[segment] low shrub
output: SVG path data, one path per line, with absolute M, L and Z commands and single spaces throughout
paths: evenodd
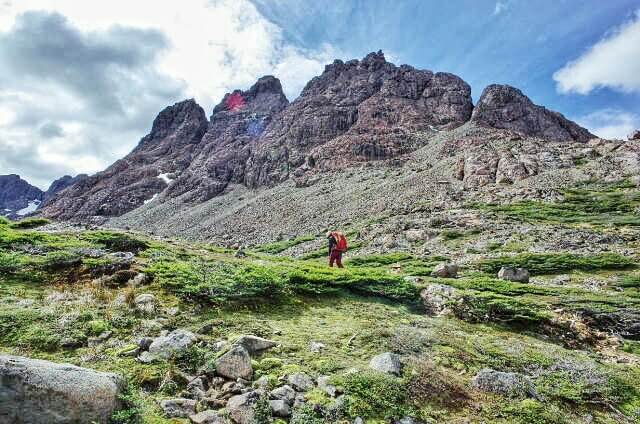
M 22 256 L 16 253 L 6 252 L 0 251 L 0 273 L 12 274 L 19 271 L 22 265 Z
M 402 418 L 407 412 L 408 408 L 406 404 L 407 398 L 407 391 L 402 380 L 381 373 L 369 372 L 354 373 L 337 378 L 335 383 L 343 388 L 345 396 L 344 405 L 346 415 L 352 418 L 358 417 L 367 418 L 380 418 L 396 420 Z
M 16 229 L 30 229 L 40 227 L 51 223 L 51 221 L 45 218 L 35 217 L 31 217 L 33 218 L 28 218 L 18 221 L 10 223 L 10 227 Z
M 494 258 L 483 259 L 478 264 L 479 269 L 484 272 L 491 273 L 497 273 L 501 267 L 506 266 L 527 268 L 532 274 L 548 274 L 564 272 L 575 270 L 590 271 L 604 269 L 623 269 L 632 267 L 636 264 L 633 259 L 614 253 L 605 253 L 589 255 L 584 255 L 565 253 L 524 253 L 512 256 L 502 256 Z
M 120 251 L 138 253 L 148 248 L 149 244 L 145 241 L 125 233 L 109 231 L 96 231 L 84 235 L 84 238 L 89 241 L 100 245 L 112 251 Z

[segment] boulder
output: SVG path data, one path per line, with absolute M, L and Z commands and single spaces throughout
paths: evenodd
M 156 297 L 152 294 L 144 293 L 146 294 L 141 294 L 135 297 L 134 302 L 136 309 L 141 312 L 146 313 L 152 313 L 155 311 Z
M 123 380 L 115 374 L 100 372 L 67 364 L 62 364 L 16 356 L 0 355 L 0 422 L 44 424 L 53 423 L 82 423 L 107 422 L 120 405 L 119 396 L 123 387 Z
M 168 418 L 186 418 L 190 416 L 195 414 L 196 406 L 196 401 L 191 399 L 181 398 L 177 398 L 175 399 L 168 399 L 160 401 L 160 406 L 164 413 Z
M 287 402 L 287 403 L 291 405 L 295 399 L 296 393 L 292 387 L 288 385 L 284 385 L 275 389 L 271 391 L 269 395 L 270 399 L 275 400 L 283 400 Z
M 640 140 L 640 128 L 639 130 L 635 130 L 632 134 L 631 133 L 628 137 L 629 140 Z
M 318 388 L 322 390 L 330 396 L 335 397 L 337 393 L 337 389 L 335 385 L 330 384 L 330 377 L 328 376 L 319 376 L 317 379 L 317 384 Z
M 229 422 L 224 417 L 214 410 L 206 410 L 189 416 L 190 421 L 194 424 L 226 424 Z
M 275 347 L 278 344 L 274 341 L 273 341 L 252 335 L 242 335 L 233 345 L 242 346 L 250 355 L 254 355 L 268 349 Z
M 255 415 L 255 407 L 260 397 L 259 391 L 251 391 L 246 393 L 234 396 L 228 400 L 226 408 L 234 422 L 238 424 L 253 424 Z
M 509 372 L 502 372 L 487 368 L 480 371 L 472 380 L 472 385 L 477 389 L 486 392 L 500 394 L 505 396 L 521 398 L 529 396 L 535 396 L 535 389 L 533 383 L 528 377 L 521 374 Z
M 431 284 L 420 292 L 420 296 L 427 313 L 433 315 L 445 315 L 451 313 L 451 305 L 459 300 L 461 297 L 456 289 L 450 286 L 441 284 Z
M 233 347 L 216 361 L 216 371 L 218 375 L 235 380 L 239 378 L 247 379 L 251 379 L 253 372 L 250 355 L 245 348 L 239 345 Z
M 312 341 L 309 344 L 309 350 L 314 353 L 321 353 L 322 350 L 326 347 L 324 343 L 320 342 Z
M 392 375 L 399 376 L 402 370 L 402 365 L 400 361 L 400 357 L 393 353 L 389 352 L 385 352 L 376 356 L 372 358 L 369 364 L 370 368 L 380 372 Z
M 272 411 L 273 415 L 277 417 L 287 417 L 291 415 L 291 410 L 289 405 L 286 401 L 282 400 L 271 400 L 269 401 Z
M 148 352 L 144 352 L 139 358 L 144 362 L 148 360 L 152 361 L 156 359 L 169 359 L 174 356 L 187 350 L 198 338 L 192 333 L 186 330 L 177 329 L 164 336 L 157 337 L 149 346 Z
M 501 279 L 511 281 L 525 283 L 529 283 L 530 275 L 527 269 L 522 268 L 506 267 L 502 267 L 498 273 L 498 278 Z
M 431 273 L 431 277 L 448 278 L 456 278 L 459 270 L 459 265 L 452 263 L 446 264 L 442 263 L 435 267 Z
M 295 373 L 287 376 L 287 381 L 296 391 L 305 392 L 314 388 L 314 383 L 312 378 L 306 374 L 302 373 Z

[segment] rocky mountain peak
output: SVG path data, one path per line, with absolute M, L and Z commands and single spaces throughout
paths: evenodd
M 635 131 L 627 137 L 629 138 L 627 139 L 632 140 L 640 140 L 640 129 Z
M 88 177 L 88 174 L 80 174 L 74 177 L 69 175 L 65 175 L 53 181 L 47 190 L 44 194 L 43 200 L 43 204 L 46 203 L 53 198 L 56 194 L 70 186 Z
M 0 175 L 0 216 L 6 216 L 12 218 L 17 218 L 26 215 L 35 211 L 42 201 L 44 193 L 38 188 L 33 186 L 16 174 L 10 174 L 8 175 Z
M 155 119 L 150 133 L 142 139 L 139 146 L 142 146 L 165 138 L 170 134 L 176 136 L 173 138 L 181 143 L 191 143 L 200 141 L 205 131 L 208 124 L 207 118 L 204 109 L 196 103 L 194 99 L 188 99 L 167 107 L 161 111 Z
M 536 105 L 518 89 L 508 85 L 492 84 L 485 88 L 473 112 L 471 120 L 480 125 L 496 128 L 513 130 L 523 135 L 541 138 L 554 141 L 576 141 L 585 142 L 596 137 L 586 129 L 567 119 L 561 114 Z
M 280 80 L 270 75 L 259 78 L 255 84 L 245 91 L 237 89 L 230 93 L 227 93 L 219 104 L 215 106 L 211 120 L 219 119 L 219 113 L 236 113 L 269 115 L 278 112 L 288 105 L 288 101 L 283 91 Z M 226 117 L 221 118 L 226 119 Z

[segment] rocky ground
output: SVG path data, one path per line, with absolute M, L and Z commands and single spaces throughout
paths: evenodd
M 0 397 L 0 408 L 8 422 L 33 416 L 33 422 L 72 422 L 82 404 L 80 422 L 111 422 L 275 423 L 619 423 L 640 421 L 640 273 L 636 264 L 640 193 L 633 182 L 592 183 L 551 193 L 549 202 L 525 201 L 496 205 L 461 198 L 456 207 L 445 208 L 432 203 L 396 203 L 404 212 L 369 220 L 364 227 L 353 221 L 345 270 L 326 268 L 323 236 L 309 230 L 240 250 L 208 243 L 79 226 L 48 224 L 40 219 L 0 224 L 0 372 L 9 386 L 8 395 Z M 514 200 L 526 199 L 526 191 L 513 187 Z M 369 169 L 373 179 L 386 181 L 377 169 Z M 290 190 L 319 190 L 322 183 Z M 83 381 L 81 386 L 56 382 Z

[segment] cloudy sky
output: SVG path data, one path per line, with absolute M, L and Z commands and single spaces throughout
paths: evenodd
M 536 102 L 561 112 L 603 137 L 624 138 L 634 128 L 640 128 L 640 0 L 535 0 L 460 0 L 447 2 L 420 0 L 192 0 L 165 2 L 153 0 L 0 0 L 0 174 L 15 173 L 43 188 L 60 175 L 97 172 L 130 151 L 150 127 L 154 116 L 165 106 L 193 96 L 210 115 L 213 106 L 231 89 L 248 87 L 259 77 L 268 73 L 279 77 L 290 100 L 296 97 L 306 82 L 335 58 L 347 59 L 363 57 L 367 52 L 382 49 L 389 60 L 431 70 L 455 72 L 472 85 L 474 100 L 489 83 L 507 83 L 520 88 Z

